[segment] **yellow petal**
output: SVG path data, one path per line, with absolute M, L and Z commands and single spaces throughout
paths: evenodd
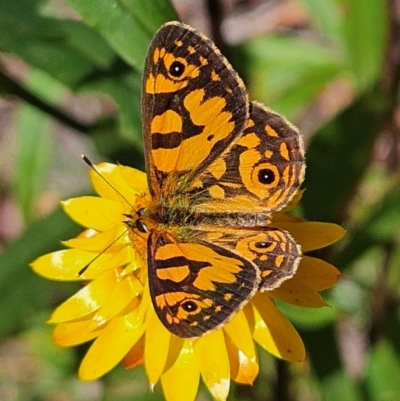
M 147 265 L 143 258 L 137 254 L 133 257 L 135 258 L 134 262 L 132 262 L 128 264 L 124 267 L 124 270 L 126 274 L 135 274 L 138 270 L 139 269 L 147 269 Z M 138 273 L 138 277 L 141 282 L 144 282 L 140 276 Z
M 79 371 L 79 378 L 82 380 L 94 380 L 102 376 L 118 364 L 140 338 L 144 332 L 144 328 L 143 321 L 138 318 L 138 308 L 127 315 L 112 319 L 92 345 L 85 356 L 81 364 Z
M 145 364 L 146 372 L 150 383 L 153 387 L 157 383 L 165 367 L 168 357 L 171 334 L 163 325 L 160 321 L 153 308 L 149 307 L 146 319 L 146 330 L 145 353 Z
M 96 274 L 96 270 L 99 271 L 106 269 L 117 268 L 121 266 L 125 266 L 132 261 L 132 248 L 128 245 L 116 252 L 110 253 L 98 254 L 98 259 L 89 265 L 87 271 L 89 273 L 92 269 Z M 90 276 L 87 272 L 85 276 Z M 105 256 L 108 255 L 108 258 Z M 105 255 L 103 259 L 103 255 Z
M 126 166 L 119 166 L 121 176 L 129 186 L 131 186 L 138 194 L 143 195 L 143 193 L 148 192 L 147 174 L 139 170 Z
M 86 196 L 71 199 L 62 202 L 62 205 L 67 214 L 75 221 L 79 224 L 85 227 L 94 229 L 102 232 L 110 230 L 125 220 L 123 214 L 129 212 L 129 205 L 124 207 L 122 203 L 102 198 Z
M 315 290 L 320 291 L 327 289 L 331 287 L 339 280 L 341 272 L 337 268 L 330 264 L 320 259 L 308 256 L 303 256 L 299 266 L 298 270 L 292 280 L 298 281 L 302 281 L 306 283 Z
M 255 327 L 255 325 L 254 308 L 251 302 L 247 304 L 246 304 L 244 308 L 243 309 L 246 319 L 248 323 L 249 328 L 253 334 L 253 332 Z
M 301 246 L 303 252 L 319 249 L 328 246 L 342 238 L 345 234 L 345 230 L 340 226 L 332 223 L 314 222 L 279 222 L 274 221 L 271 226 L 288 231 Z
M 162 374 L 161 379 L 164 394 L 167 401 L 194 401 L 198 390 L 200 374 L 196 358 L 193 349 L 191 340 L 185 340 L 178 357 L 175 362 L 166 372 Z
M 58 251 L 44 255 L 36 259 L 31 265 L 32 269 L 38 274 L 42 276 L 57 280 L 76 280 L 80 278 L 78 272 L 92 260 L 95 258 L 96 254 L 92 253 L 73 249 L 65 250 Z
M 128 276 L 115 285 L 107 294 L 108 295 L 107 302 L 104 302 L 101 307 L 92 318 L 92 322 L 97 326 L 103 324 L 112 318 L 122 313 L 124 309 L 129 307 L 129 310 L 135 309 L 139 304 L 140 301 L 139 296 L 143 291 L 142 285 L 135 276 Z
M 113 164 L 104 162 L 94 166 L 95 170 L 93 169 L 90 170 L 90 177 L 95 191 L 103 198 L 130 203 L 131 200 L 135 198 L 135 194 L 122 178 L 120 172 L 120 166 Z M 127 201 L 124 200 L 124 195 L 127 199 Z
M 67 249 L 44 255 L 35 260 L 30 267 L 38 274 L 55 280 L 64 281 L 70 281 L 94 279 L 99 276 L 102 272 L 111 268 L 117 264 L 111 264 L 111 261 L 117 262 L 119 253 L 117 255 L 105 253 L 101 254 L 73 249 Z M 79 274 L 85 266 L 89 266 L 83 274 Z
M 84 343 L 93 339 L 97 337 L 101 334 L 102 330 L 100 329 L 93 331 L 88 330 L 89 325 L 90 321 L 88 320 L 69 323 L 62 323 L 57 325 L 53 333 L 53 340 L 57 345 L 67 347 L 75 346 Z
M 144 353 L 145 341 L 145 337 L 144 334 L 128 352 L 126 356 L 123 358 L 122 362 L 125 368 L 130 369 L 142 365 L 144 362 Z
M 288 303 L 290 303 L 298 306 L 309 307 L 314 307 L 316 308 L 326 306 L 327 304 L 319 293 L 305 283 L 298 280 L 290 280 L 292 279 L 286 281 L 279 287 L 271 291 L 268 291 L 268 295 L 274 298 L 276 298 Z
M 263 294 L 257 293 L 252 302 L 254 307 L 255 327 L 253 334 L 254 339 L 264 348 L 269 352 L 277 357 L 290 361 L 295 362 L 303 361 L 305 357 L 305 352 L 304 345 L 299 335 L 293 326 L 289 321 L 276 307 L 270 298 L 264 292 Z
M 109 231 L 97 233 L 91 236 L 82 236 L 61 242 L 67 247 L 72 248 L 94 252 L 105 252 L 110 253 L 115 252 L 122 248 L 125 244 L 129 243 L 129 239 L 127 227 L 122 224 L 119 224 Z M 127 235 L 122 235 L 125 233 Z
M 142 297 L 142 299 L 139 308 L 139 315 L 140 319 L 144 320 L 146 317 L 152 303 L 149 290 L 148 281 L 145 281 Z
M 278 225 L 282 223 L 299 223 L 304 222 L 304 220 L 300 218 L 287 214 L 282 211 L 273 214 L 271 224 L 269 225 L 273 226 Z
M 230 338 L 226 334 L 225 336 L 227 349 L 229 357 L 230 364 L 231 378 L 238 383 L 245 384 L 249 385 L 253 383 L 259 372 L 259 367 L 256 353 L 251 359 L 239 349 L 236 346 Z
M 146 174 L 138 170 L 128 167 L 126 167 L 104 162 L 99 164 L 95 165 L 97 172 L 90 169 L 90 173 L 92 184 L 96 191 L 101 197 L 127 203 L 128 204 L 133 204 L 137 194 L 147 189 L 147 184 Z M 131 181 L 128 181 L 125 176 L 127 176 Z M 131 182 L 132 187 L 128 183 Z
M 255 350 L 254 343 L 250 329 L 245 315 L 243 311 L 239 311 L 230 322 L 225 325 L 223 329 L 233 342 L 237 348 L 249 358 L 251 359 L 255 357 Z
M 114 252 L 106 252 L 98 254 L 92 253 L 92 255 L 96 255 L 85 265 L 85 271 L 82 274 L 81 268 L 78 272 L 79 278 L 82 279 L 91 279 L 95 278 L 103 271 L 110 269 L 117 269 L 123 266 L 124 267 L 129 264 L 132 260 L 132 255 L 133 253 L 131 245 L 127 245 L 118 251 Z
M 230 370 L 228 353 L 226 347 L 224 335 L 222 329 L 219 329 L 198 339 L 194 343 L 194 348 L 197 360 L 198 360 L 201 374 L 205 383 L 215 400 L 220 401 L 225 401 L 229 393 L 230 381 Z
M 115 269 L 112 269 L 104 272 L 97 278 L 84 287 L 57 308 L 52 315 L 48 323 L 57 323 L 66 322 L 82 318 L 92 313 L 101 308 L 102 305 L 106 304 L 110 293 L 112 293 L 117 284 L 122 279 Z
M 303 256 L 298 269 L 294 277 L 284 282 L 280 287 L 268 292 L 268 295 L 286 302 L 300 306 L 311 307 L 322 307 L 327 305 L 323 298 L 318 292 L 331 287 L 337 282 L 340 276 L 340 272 L 333 266 L 323 260 L 307 256 Z

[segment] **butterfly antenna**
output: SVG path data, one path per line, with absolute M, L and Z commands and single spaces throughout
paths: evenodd
M 128 227 L 124 230 L 122 234 L 121 234 L 108 245 L 97 255 L 88 263 L 82 268 L 78 271 L 78 277 L 85 273 L 85 272 L 93 262 L 94 262 L 112 246 L 118 241 L 128 232 L 130 228 L 128 224 Z
M 102 180 L 106 182 L 125 202 L 133 209 L 134 209 L 133 205 L 130 202 L 108 179 L 106 179 L 86 155 L 82 154 L 81 157 L 86 164 L 98 175 L 100 176 Z

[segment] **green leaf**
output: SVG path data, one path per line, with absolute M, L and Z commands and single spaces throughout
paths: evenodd
M 307 355 L 310 360 L 316 375 L 320 381 L 327 380 L 337 374 L 337 372 L 343 369 L 342 363 L 339 355 L 339 351 L 334 324 L 328 324 L 313 330 L 301 330 L 300 333 L 306 347 Z
M 14 178 L 14 185 L 16 189 L 16 194 L 26 222 L 31 222 L 35 216 L 35 207 L 38 196 L 40 193 L 50 164 L 53 151 L 53 138 L 49 120 L 47 116 L 28 105 L 22 105 L 16 117 L 17 121 L 17 125 L 16 129 L 18 149 L 17 166 L 16 174 Z
M 176 19 L 176 15 L 170 2 L 166 0 L 147 1 L 141 0 L 100 0 L 94 1 L 67 0 L 80 14 L 87 24 L 99 32 L 108 42 L 115 51 L 127 62 L 141 72 L 149 43 L 155 31 L 162 23 L 172 19 Z
M 62 22 L 39 16 L 33 6 L 27 2 L 20 0 L 12 1 L 2 4 L 0 16 L 0 49 L 18 56 L 31 65 L 46 71 L 64 83 L 70 83 L 75 82 L 87 74 L 91 70 L 91 65 L 84 58 L 67 48 L 64 43 L 65 36 L 60 27 Z
M 151 33 L 153 33 L 160 28 L 161 25 L 168 21 L 177 20 L 179 18 L 170 0 L 155 0 L 151 1 L 141 0 L 121 0 L 121 2 L 138 21 Z
M 341 10 L 339 4 L 338 0 L 298 0 L 306 6 L 309 14 L 313 20 L 317 28 L 322 34 L 335 41 L 341 38 L 341 34 L 343 19 Z
M 132 70 L 124 76 L 101 79 L 90 83 L 82 87 L 82 91 L 96 92 L 104 93 L 111 96 L 119 107 L 118 119 L 119 125 L 118 129 L 121 137 L 127 140 L 138 149 L 142 149 L 141 120 L 141 110 L 140 106 L 141 90 L 141 75 Z M 113 140 L 111 131 L 110 140 Z
M 322 397 L 321 398 L 322 401 L 365 401 L 355 382 L 344 370 L 340 370 L 326 378 L 321 382 L 321 386 L 323 390 L 321 392 Z
M 0 17 L 0 49 L 18 56 L 24 60 L 30 65 L 43 70 L 66 85 L 73 86 L 90 73 L 98 66 L 104 68 L 110 64 L 115 56 L 110 50 L 104 41 L 95 32 L 91 31 L 81 23 L 54 19 L 41 16 L 32 2 L 22 0 L 2 2 Z M 84 46 L 90 46 L 90 50 L 82 51 Z M 98 55 L 93 58 L 93 54 Z
M 85 25 L 84 23 L 76 21 L 63 20 L 61 26 L 62 30 L 65 35 L 65 42 L 67 46 L 77 54 L 79 54 L 83 56 L 85 60 L 89 60 L 96 67 L 102 70 L 107 70 L 110 68 L 116 57 L 114 51 L 110 48 L 102 37 L 94 30 Z
M 302 199 L 302 203 L 305 216 L 308 220 L 333 221 L 337 220 L 357 184 L 360 177 L 370 159 L 370 156 L 377 133 L 377 125 L 379 111 L 369 97 L 365 96 L 359 100 L 314 135 L 307 152 L 306 189 Z
M 37 69 L 31 69 L 28 73 L 24 85 L 28 91 L 46 103 L 55 106 L 60 106 L 65 99 L 69 93 L 69 91 L 67 87 L 47 73 L 45 71 Z
M 237 63 L 239 71 L 243 71 L 248 81 L 248 88 L 252 98 L 261 101 L 289 118 L 293 119 L 310 104 L 324 87 L 342 71 L 342 58 L 334 49 L 297 38 L 280 36 L 278 37 L 263 37 L 251 40 L 238 48 L 238 60 L 246 60 L 246 65 L 241 65 Z
M 316 330 L 302 330 L 300 334 L 305 344 L 307 352 L 313 371 L 319 381 L 320 392 L 319 393 L 322 401 L 362 401 L 363 399 L 355 383 L 344 370 L 340 356 L 337 340 L 336 330 L 333 324 L 321 327 Z
M 400 399 L 400 360 L 399 355 L 395 348 L 387 341 L 380 341 L 374 348 L 370 354 L 368 359 L 366 377 L 365 383 L 372 400 L 381 401 L 396 401 Z
M 338 316 L 338 310 L 335 308 L 328 305 L 324 307 L 318 308 L 311 308 L 301 307 L 277 301 L 278 308 L 298 327 L 304 329 L 313 329 L 325 326 L 335 321 Z
M 0 316 L 0 337 L 23 327 L 30 315 L 44 308 L 54 294 L 70 292 L 75 286 L 64 283 L 59 284 L 42 278 L 34 274 L 28 266 L 37 257 L 48 252 L 61 248 L 60 239 L 67 239 L 76 235 L 81 231 L 65 214 L 59 207 L 55 212 L 44 219 L 32 224 L 21 237 L 8 247 L 0 257 Z
M 375 84 L 377 79 L 380 77 L 384 54 L 386 49 L 388 23 L 387 10 L 388 5 L 386 1 L 382 0 L 353 0 L 344 2 L 343 7 L 345 14 L 343 30 L 347 55 L 348 67 L 352 72 L 357 83 L 360 91 L 365 91 Z
M 397 185 L 388 190 L 384 195 L 371 209 L 370 214 L 366 216 L 364 220 L 350 232 L 344 242 L 344 245 L 335 262 L 341 266 L 348 266 L 357 259 L 361 257 L 364 253 L 373 247 L 387 243 L 396 242 L 396 237 L 398 233 L 399 223 L 398 225 L 400 198 L 400 187 Z

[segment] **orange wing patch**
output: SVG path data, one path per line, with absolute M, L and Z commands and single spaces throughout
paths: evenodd
M 167 110 L 162 114 L 154 117 L 151 123 L 151 132 L 159 134 L 167 134 L 176 132 L 180 133 L 182 130 L 182 119 L 179 114 L 172 110 Z

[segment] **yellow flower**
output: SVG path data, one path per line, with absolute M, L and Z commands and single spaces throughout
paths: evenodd
M 61 346 L 72 346 L 94 340 L 80 366 L 79 378 L 83 380 L 96 380 L 122 361 L 125 367 L 131 368 L 144 364 L 152 388 L 160 379 L 167 401 L 190 401 L 196 398 L 200 376 L 216 400 L 226 400 L 231 380 L 250 385 L 257 376 L 259 367 L 255 342 L 275 356 L 290 361 L 302 361 L 305 357 L 304 345 L 298 333 L 289 321 L 275 306 L 275 299 L 306 307 L 321 307 L 326 304 L 318 292 L 334 286 L 340 274 L 335 267 L 319 259 L 304 255 L 295 276 L 273 291 L 259 293 L 223 327 L 197 339 L 181 339 L 171 334 L 160 322 L 151 303 L 147 281 L 146 248 L 147 235 L 128 229 L 125 215 L 146 206 L 150 201 L 145 174 L 132 168 L 103 163 L 95 167 L 106 180 L 92 170 L 91 177 L 95 190 L 101 197 L 85 196 L 63 202 L 66 212 L 78 223 L 86 228 L 79 237 L 63 242 L 69 248 L 39 257 L 31 266 L 38 274 L 54 280 L 81 281 L 85 284 L 78 292 L 56 309 L 49 322 L 55 324 L 54 341 Z M 306 222 L 279 212 L 270 225 L 289 231 L 305 252 L 329 245 L 342 237 L 345 231 L 335 224 Z

